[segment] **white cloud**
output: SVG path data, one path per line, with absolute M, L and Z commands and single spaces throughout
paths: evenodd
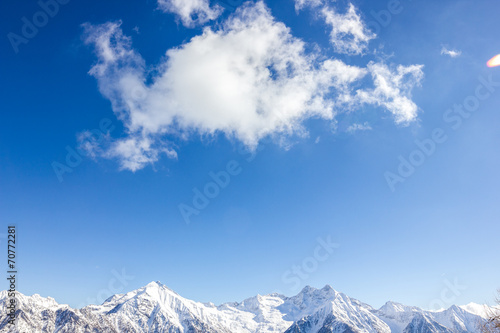
M 95 160 L 99 156 L 103 153 L 102 147 L 99 138 L 95 137 L 92 132 L 87 130 L 82 132 L 77 135 L 77 140 L 79 144 L 78 148 L 86 154 L 89 157 Z
M 216 5 L 211 8 L 209 0 L 158 0 L 159 7 L 165 12 L 175 13 L 180 19 L 185 27 L 192 27 L 203 24 L 218 17 L 222 13 L 223 9 L 220 5 Z
M 295 0 L 295 6 L 296 12 L 306 7 L 315 8 L 326 23 L 331 29 L 330 34 L 330 40 L 336 53 L 351 55 L 358 55 L 362 54 L 367 50 L 369 42 L 377 36 L 370 31 L 361 18 L 353 4 L 350 2 L 346 13 L 340 14 L 334 9 L 325 4 L 323 0 Z
M 361 103 L 372 104 L 382 106 L 388 110 L 394 115 L 396 123 L 403 124 L 407 124 L 416 119 L 418 112 L 418 107 L 411 99 L 411 92 L 414 87 L 419 85 L 424 76 L 423 71 L 423 65 L 417 65 L 405 66 L 399 65 L 394 70 L 385 64 L 381 63 L 370 62 L 367 67 L 373 79 L 375 88 L 371 89 L 357 91 L 357 97 Z
M 353 134 L 354 133 L 360 131 L 372 130 L 372 127 L 366 122 L 362 124 L 356 123 L 349 126 L 346 131 L 349 133 Z
M 263 2 L 248 2 L 236 11 L 219 29 L 205 28 L 202 33 L 179 47 L 168 50 L 157 75 L 147 84 L 148 71 L 142 58 L 131 46 L 131 39 L 122 33 L 119 22 L 95 26 L 86 25 L 86 42 L 94 45 L 99 60 L 89 73 L 97 78 L 101 93 L 111 101 L 114 111 L 125 126 L 127 136 L 113 142 L 104 156 L 120 158 L 122 168 L 134 171 L 158 160 L 163 152 L 173 159 L 177 156 L 171 143 L 176 137 L 186 139 L 193 135 L 215 135 L 221 133 L 242 142 L 253 150 L 262 138 L 270 136 L 276 137 L 278 142 L 286 142 L 287 136 L 308 134 L 302 122 L 310 118 L 318 118 L 334 122 L 336 113 L 361 107 L 366 104 L 378 105 L 390 111 L 398 123 L 406 123 L 416 118 L 418 108 L 411 100 L 411 89 L 420 82 L 423 74 L 420 66 L 399 66 L 394 68 L 384 64 L 371 62 L 366 68 L 350 66 L 337 59 L 320 60 L 320 55 L 305 52 L 305 43 L 291 34 L 289 28 L 274 19 Z M 360 89 L 361 79 L 373 80 L 373 88 Z
M 443 46 L 441 51 L 441 55 L 447 55 L 451 57 L 451 58 L 455 58 L 461 56 L 462 52 L 458 50 L 450 49 L 446 48 L 448 47 Z
M 321 6 L 323 4 L 323 0 L 295 0 L 295 7 L 296 11 L 299 11 L 307 7 L 312 7 L 312 8 Z
M 156 143 L 150 138 L 146 136 L 131 136 L 127 138 L 116 142 L 112 149 L 107 152 L 108 157 L 118 157 L 121 161 L 121 168 L 135 171 L 143 168 L 145 165 L 154 163 L 158 160 L 161 153 L 165 153 L 169 157 L 173 159 L 177 159 L 177 153 L 166 145 L 162 145 L 162 143 Z
M 366 50 L 370 41 L 377 36 L 369 30 L 362 20 L 355 7 L 353 4 L 349 4 L 348 11 L 344 14 L 338 14 L 335 10 L 325 6 L 321 11 L 326 23 L 331 27 L 330 40 L 336 52 L 351 55 L 356 55 L 363 54 Z

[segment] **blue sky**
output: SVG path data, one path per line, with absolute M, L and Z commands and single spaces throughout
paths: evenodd
M 23 16 L 30 21 L 42 9 L 36 1 L 3 1 L 2 7 L 2 117 L 0 132 L 0 211 L 4 227 L 16 223 L 19 236 L 19 290 L 26 294 L 37 293 L 74 306 L 95 302 L 114 291 L 125 292 L 158 280 L 189 299 L 219 303 L 277 291 L 291 296 L 306 285 L 321 287 L 326 284 L 378 308 L 388 299 L 425 308 L 442 305 L 491 302 L 499 285 L 500 269 L 497 263 L 500 207 L 499 203 L 500 85 L 486 81 L 500 82 L 499 68 L 487 68 L 486 62 L 500 51 L 497 24 L 500 5 L 493 0 L 421 2 L 402 0 L 387 24 L 378 23 L 374 14 L 387 11 L 392 1 L 353 1 L 353 14 L 349 16 L 349 2 L 308 1 L 302 8 L 291 0 L 244 3 L 223 11 L 213 3 L 190 22 L 166 1 L 69 1 L 32 36 L 13 48 L 8 33 L 22 36 Z M 212 180 L 210 174 L 226 170 L 229 162 L 235 171 L 224 188 L 200 210 L 193 206 L 194 188 L 203 191 Z M 80 153 L 70 172 L 55 174 L 54 162 L 67 166 L 67 147 Z M 418 162 L 409 175 L 399 173 L 401 158 Z M 316 249 L 326 240 L 340 245 L 318 258 Z M 342 24 L 356 22 L 366 29 L 356 36 Z M 179 208 L 182 203 L 198 211 L 186 221 Z M 105 135 L 98 142 L 87 134 L 100 129 L 104 118 Z M 460 114 L 448 110 L 465 103 L 473 111 Z M 428 156 L 414 141 L 428 143 L 433 140 Z M 234 62 L 238 74 L 230 77 L 225 64 Z M 377 83 L 376 77 L 393 83 L 388 91 Z M 101 51 L 111 37 L 113 56 Z M 116 283 L 116 273 L 124 270 L 128 278 Z M 293 274 L 293 266 L 305 267 L 309 272 Z M 237 62 L 246 56 L 254 56 L 256 63 Z M 268 68 L 271 78 L 255 78 Z M 223 89 L 210 96 L 202 89 Z M 263 46 L 258 44 L 267 38 L 278 38 Z M 349 103 L 340 103 L 339 96 L 349 96 Z M 337 84 L 341 77 L 350 82 Z

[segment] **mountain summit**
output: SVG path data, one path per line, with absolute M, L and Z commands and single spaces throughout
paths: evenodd
M 377 310 L 368 305 L 335 290 L 328 285 L 321 289 L 306 287 L 294 297 L 287 297 L 279 294 L 259 295 L 240 302 L 226 303 L 219 306 L 209 303 L 201 303 L 184 298 L 159 282 L 152 282 L 143 287 L 125 294 L 118 294 L 109 298 L 101 305 L 90 305 L 80 309 L 73 309 L 67 305 L 61 305 L 51 298 L 44 298 L 38 295 L 30 296 L 18 295 L 17 323 L 15 328 L 8 325 L 6 314 L 7 295 L 5 291 L 0 293 L 0 305 L 2 312 L 0 319 L 0 332 L 17 332 L 24 333 L 39 332 L 76 333 L 99 332 L 142 333 L 270 333 L 274 332 L 287 333 L 350 333 L 354 332 L 371 333 L 422 333 L 448 333 L 479 332 L 478 326 L 484 322 L 485 308 L 472 303 L 462 307 L 453 306 L 448 309 L 436 312 L 423 310 L 417 307 L 407 306 L 393 302 L 388 302 Z

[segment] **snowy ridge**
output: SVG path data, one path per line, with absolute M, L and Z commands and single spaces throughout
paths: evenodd
M 287 297 L 279 294 L 259 295 L 240 302 L 227 303 L 217 306 L 211 303 L 201 303 L 184 298 L 159 282 L 152 282 L 144 287 L 124 294 L 115 295 L 109 298 L 101 305 L 90 305 L 80 309 L 73 309 L 67 305 L 61 305 L 51 298 L 44 298 L 38 295 L 28 296 L 17 294 L 18 303 L 17 322 L 15 328 L 8 324 L 6 313 L 7 292 L 0 292 L 0 332 L 36 333 L 40 332 L 63 333 L 111 332 L 130 333 L 156 332 L 161 333 L 262 333 L 266 332 L 295 333 L 327 333 L 331 332 L 390 333 L 427 333 L 442 332 L 446 333 L 479 332 L 478 326 L 485 321 L 484 316 L 491 308 L 471 303 L 461 307 L 453 306 L 443 311 L 433 312 L 392 302 L 388 302 L 378 310 L 335 290 L 329 286 L 319 289 L 305 287 L 297 296 Z
M 479 316 L 486 318 L 490 315 L 491 315 L 491 312 L 495 307 L 496 311 L 500 311 L 500 306 L 493 307 L 493 308 L 486 305 L 482 305 L 474 303 L 469 303 L 469 304 L 461 306 L 459 307 L 466 311 Z
M 449 309 L 438 311 L 426 311 L 416 307 L 412 307 L 392 302 L 388 302 L 374 313 L 390 326 L 392 332 L 398 333 L 403 332 L 418 332 L 422 331 L 431 332 L 479 332 L 479 326 L 484 323 L 484 318 L 463 308 L 452 305 Z M 477 310 L 481 307 L 488 308 L 487 306 L 482 306 L 472 303 L 466 306 Z

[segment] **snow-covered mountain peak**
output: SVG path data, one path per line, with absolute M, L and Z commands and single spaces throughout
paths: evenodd
M 459 306 L 466 311 L 482 317 L 486 319 L 489 315 L 491 311 L 491 309 L 488 305 L 484 304 L 479 304 L 471 302 L 470 304 Z
M 153 281 L 155 282 L 151 282 L 145 286 L 139 289 L 145 289 L 146 291 L 155 292 L 163 292 L 172 293 L 179 296 L 176 292 L 172 290 L 165 285 L 158 281 Z
M 321 289 L 317 289 L 313 287 L 309 286 L 304 287 L 296 296 L 290 298 L 296 302 L 316 304 L 320 303 L 324 303 L 326 301 L 332 301 L 341 294 L 336 291 L 331 286 L 327 285 Z
M 476 304 L 459 307 L 453 306 L 443 311 L 433 312 L 393 302 L 388 302 L 378 310 L 335 290 L 328 285 L 320 289 L 307 286 L 295 296 L 287 297 L 279 294 L 257 295 L 240 302 L 226 303 L 216 307 L 213 303 L 201 303 L 186 299 L 164 285 L 157 281 L 136 290 L 112 296 L 101 305 L 90 305 L 81 309 L 73 309 L 66 305 L 60 305 L 51 298 L 45 298 L 38 295 L 28 296 L 18 294 L 18 323 L 15 332 L 85 333 L 83 332 L 186 333 L 323 333 L 329 332 L 342 333 L 358 332 L 363 333 L 479 333 L 478 326 L 484 319 L 469 309 L 478 312 L 481 306 Z M 7 292 L 0 292 L 0 333 L 13 331 L 8 327 L 6 318 Z
M 391 301 L 387 301 L 378 311 L 379 313 L 385 316 L 393 318 L 397 316 L 402 313 L 413 312 L 418 312 L 422 311 L 421 309 L 416 307 L 403 305 L 403 304 Z
M 329 294 L 336 293 L 336 291 L 329 285 L 325 285 L 323 288 L 319 289 L 315 288 L 311 286 L 306 286 L 299 292 L 299 296 L 301 294 L 317 295 L 322 294 Z
M 182 302 L 187 300 L 181 296 L 174 291 L 169 288 L 165 285 L 158 281 L 154 281 L 156 282 L 151 282 L 145 286 L 133 291 L 127 293 L 121 296 L 124 299 L 129 300 L 134 298 L 137 299 L 147 299 L 152 302 L 159 304 L 162 304 L 171 300 L 178 300 Z
M 149 283 L 144 287 L 158 288 L 162 288 L 167 286 L 163 284 L 159 281 L 153 281 Z
M 455 305 L 453 305 L 451 306 L 446 310 L 449 311 L 460 312 L 465 311 L 459 307 Z
M 56 302 L 56 300 L 51 297 L 43 297 L 39 294 L 35 294 L 31 296 L 26 296 L 16 291 L 16 301 L 20 304 L 35 304 L 43 307 L 52 308 L 57 308 L 70 307 L 65 304 L 60 304 Z M 0 299 L 3 301 L 8 299 L 8 291 L 0 291 Z

